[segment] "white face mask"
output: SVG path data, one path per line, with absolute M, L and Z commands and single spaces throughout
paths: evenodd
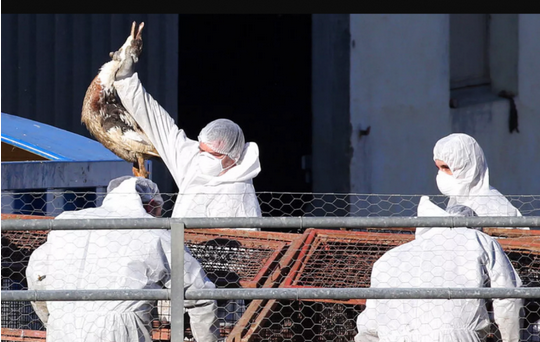
M 207 152 L 200 152 L 198 158 L 198 164 L 200 172 L 203 174 L 216 177 L 224 170 L 222 166 L 222 160 L 214 156 Z
M 200 152 L 198 158 L 198 163 L 199 169 L 201 173 L 206 175 L 216 177 L 220 175 L 224 171 L 228 169 L 234 165 L 234 163 L 227 168 L 223 168 L 222 164 L 222 160 L 207 152 Z
M 463 195 L 463 187 L 455 177 L 444 172 L 439 170 L 439 171 L 436 177 L 436 181 L 438 188 L 443 195 L 450 196 L 454 196 Z

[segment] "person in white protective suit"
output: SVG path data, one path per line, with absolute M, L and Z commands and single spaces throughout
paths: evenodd
M 218 119 L 210 122 L 201 130 L 197 141 L 188 138 L 183 129 L 179 128 L 165 109 L 146 92 L 134 70 L 134 61 L 128 57 L 117 72 L 114 86 L 125 108 L 135 119 L 157 150 L 178 186 L 178 196 L 171 217 L 261 217 L 261 212 L 253 184 L 253 178 L 257 176 L 261 170 L 258 146 L 253 142 L 245 142 L 243 131 L 236 123 L 227 119 Z
M 178 194 L 172 214 L 172 218 L 179 217 L 262 217 L 261 210 L 253 184 L 253 180 L 261 171 L 258 145 L 254 142 L 245 142 L 243 131 L 235 122 L 223 118 L 209 122 L 200 132 L 196 141 L 187 137 L 185 132 L 176 125 L 174 120 L 164 108 L 147 93 L 134 69 L 133 58 L 127 58 L 117 72 L 114 84 L 118 95 L 127 111 L 132 115 L 155 147 L 178 186 Z M 245 308 L 244 300 L 229 300 L 226 308 L 219 307 L 218 315 L 228 325 L 234 325 Z M 260 231 L 260 228 L 235 228 L 240 229 Z M 165 307 L 168 303 L 160 303 Z
M 416 231 L 414 240 L 389 250 L 374 264 L 371 276 L 371 288 L 378 288 L 516 288 L 522 285 L 521 280 L 498 242 L 488 235 L 476 229 L 439 227 L 423 228 L 418 227 Z M 365 309 L 357 318 L 358 333 L 355 337 L 355 342 L 373 341 L 412 342 L 420 341 L 425 342 L 474 342 L 485 341 L 492 328 L 485 299 L 367 299 Z M 520 312 L 523 302 L 518 298 L 494 298 L 492 302 L 494 319 L 503 342 L 519 342 L 520 326 Z M 442 209 L 430 202 L 428 196 L 422 196 L 418 208 L 418 216 L 445 216 L 450 215 Z
M 31 254 L 26 273 L 29 288 L 33 290 L 148 289 L 171 288 L 171 235 L 169 230 L 137 230 L 79 230 L 51 231 L 46 242 Z M 62 341 L 71 342 L 82 341 L 133 342 L 152 341 L 151 333 L 152 310 L 157 302 L 149 300 L 125 300 L 121 301 L 52 301 L 32 303 L 36 312 L 47 328 L 47 341 L 55 342 Z M 146 218 L 154 218 L 150 213 L 159 214 L 163 201 L 156 184 L 145 178 L 127 176 L 114 179 L 109 183 L 108 192 L 100 207 L 62 213 L 55 219 Z M 191 319 L 191 329 L 197 342 L 216 342 L 220 332 L 216 322 L 216 302 L 212 300 L 186 301 L 185 307 Z M 184 280 L 186 289 L 212 289 L 216 286 L 209 281 L 199 263 L 185 247 L 184 262 Z
M 449 196 L 448 207 L 459 204 L 472 208 L 478 216 L 522 216 L 519 210 L 512 205 L 499 191 L 490 185 L 489 171 L 483 150 L 474 138 L 466 134 L 460 133 L 453 133 L 437 141 L 433 150 L 433 158 L 436 165 L 439 170 L 436 179 L 437 185 L 442 194 Z

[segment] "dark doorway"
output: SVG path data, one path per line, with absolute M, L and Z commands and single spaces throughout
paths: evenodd
M 178 125 L 185 130 L 189 138 L 196 139 L 200 129 L 210 121 L 222 117 L 234 120 L 242 127 L 247 141 L 255 141 L 259 146 L 262 171 L 254 181 L 256 191 L 299 192 L 308 192 L 312 190 L 306 172 L 302 167 L 302 156 L 311 155 L 311 15 L 179 15 L 179 78 Z

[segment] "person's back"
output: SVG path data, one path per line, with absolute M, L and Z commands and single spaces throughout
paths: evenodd
M 146 289 L 163 288 L 170 275 L 169 264 L 162 258 L 166 251 L 156 252 L 170 244 L 170 235 L 153 232 L 117 232 L 86 232 L 82 234 L 70 234 L 68 243 L 65 236 L 50 239 L 51 244 L 64 247 L 56 253 L 52 253 L 47 261 L 54 265 L 63 265 L 60 269 L 51 266 L 44 281 L 50 284 L 49 289 L 65 290 L 70 289 Z M 48 341 L 76 341 L 81 340 L 110 341 L 131 341 L 150 340 L 148 324 L 151 320 L 151 311 L 155 304 L 150 301 L 91 301 L 51 302 L 47 304 L 50 313 L 48 327 Z M 57 254 L 64 254 L 63 258 Z M 57 335 L 56 330 L 62 338 Z
M 170 232 L 166 230 L 67 230 L 49 232 L 46 244 L 48 254 L 32 253 L 27 274 L 29 285 L 33 283 L 49 290 L 139 289 L 148 289 L 170 287 L 170 264 L 167 258 L 170 254 L 171 239 Z M 155 304 L 150 301 L 129 301 L 47 301 L 49 314 L 47 322 L 47 341 L 150 341 L 149 328 L 151 310 Z M 105 198 L 101 207 L 61 213 L 56 219 L 134 218 L 153 218 L 144 210 L 139 196 L 135 190 L 135 178 L 123 182 Z
M 149 289 L 170 288 L 171 260 L 171 236 L 169 230 L 99 230 L 71 230 L 50 232 L 46 243 L 40 247 L 31 255 L 27 271 L 29 289 L 62 290 L 125 289 Z M 152 311 L 156 305 L 156 301 L 142 300 L 118 301 L 48 301 L 43 309 L 43 302 L 33 303 L 35 310 L 47 326 L 47 341 L 82 341 L 131 342 L 150 341 Z M 110 182 L 107 195 L 101 207 L 61 213 L 56 219 L 153 218 L 149 213 L 159 216 L 163 202 L 156 184 L 147 179 L 127 176 L 115 179 Z M 186 309 L 190 315 L 192 331 L 198 342 L 216 341 L 219 333 L 216 323 L 216 302 L 212 300 L 185 301 Z M 199 262 L 193 257 L 188 249 L 184 246 L 184 289 L 216 288 L 207 278 Z
M 432 228 L 417 228 L 415 240 L 395 248 L 384 254 L 374 265 L 371 278 L 371 288 L 443 288 L 462 287 L 467 288 L 496 287 L 509 288 L 521 286 L 521 281 L 497 241 L 476 229 L 434 227 Z M 365 311 L 359 315 L 357 323 L 359 332 L 354 341 L 449 341 L 484 341 L 490 330 L 491 325 L 485 301 L 481 299 L 380 299 L 374 300 L 368 299 Z M 517 341 L 519 336 L 519 314 L 521 307 L 521 299 L 493 299 L 495 321 L 498 325 L 504 342 Z M 420 215 L 422 202 L 419 206 Z

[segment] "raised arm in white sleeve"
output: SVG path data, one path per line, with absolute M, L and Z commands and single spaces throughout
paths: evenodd
M 181 184 L 186 169 L 195 153 L 198 152 L 198 142 L 187 138 L 183 130 L 178 128 L 173 119 L 161 105 L 145 90 L 140 81 L 136 72 L 132 76 L 114 82 L 114 86 L 124 106 L 132 115 L 154 145 L 177 183 Z

